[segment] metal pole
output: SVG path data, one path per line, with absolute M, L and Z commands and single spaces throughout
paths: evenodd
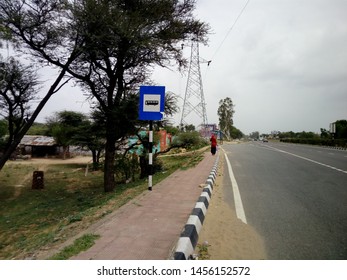
M 151 191 L 152 191 L 152 184 L 153 166 L 153 152 L 152 154 L 153 148 L 153 120 L 149 121 L 149 167 L 148 174 L 149 172 L 148 183 L 148 190 Z

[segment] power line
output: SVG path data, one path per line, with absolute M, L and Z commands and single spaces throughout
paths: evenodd
M 224 43 L 230 33 L 233 29 L 239 19 L 244 12 L 250 1 L 251 0 L 247 0 L 246 4 L 244 6 L 235 20 L 233 24 L 229 29 L 226 35 L 221 43 L 212 57 L 212 59 L 213 59 L 220 49 Z

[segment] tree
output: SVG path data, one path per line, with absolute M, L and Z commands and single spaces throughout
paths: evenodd
M 2 11 L 0 19 L 17 39 L 23 43 L 42 60 L 65 70 L 89 92 L 97 102 L 105 115 L 106 134 L 104 186 L 105 191 L 111 191 L 115 189 L 114 170 L 115 145 L 118 138 L 122 136 L 117 124 L 117 118 L 119 110 L 132 94 L 138 85 L 148 77 L 149 68 L 155 65 L 164 66 L 169 66 L 172 61 L 177 62 L 179 66 L 183 66 L 187 63 L 183 57 L 181 42 L 193 38 L 204 43 L 208 30 L 208 25 L 194 19 L 192 12 L 195 8 L 195 0 L 178 1 L 174 0 L 149 0 L 145 1 L 137 0 L 77 0 L 73 1 L 57 0 L 30 1 L 26 0 L 3 0 L 0 7 Z M 40 43 L 40 36 L 47 38 L 54 38 L 61 46 Z
M 3 119 L 0 119 L 0 155 L 2 150 L 3 151 L 4 150 L 5 142 L 5 138 L 8 130 L 7 126 L 7 122 Z
M 27 132 L 26 134 L 29 135 L 48 135 L 48 127 L 45 123 L 41 123 L 35 122 L 33 124 Z
M 21 47 L 27 47 L 27 52 L 33 58 L 47 66 L 47 59 L 52 54 L 52 59 L 59 62 L 61 66 L 55 79 L 46 93 L 38 103 L 31 113 L 26 116 L 26 121 L 17 132 L 17 133 L 0 158 L 0 171 L 12 154 L 43 108 L 52 95 L 59 91 L 67 82 L 65 78 L 66 72 L 71 63 L 80 53 L 78 48 L 73 47 L 77 44 L 68 45 L 66 40 L 60 40 L 62 34 L 66 34 L 70 29 L 67 26 L 67 22 L 61 20 L 66 5 L 66 1 L 50 1 L 46 0 L 40 1 L 1 0 L 0 5 L 0 39 L 12 42 L 16 49 L 24 51 Z M 63 56 L 59 56 L 64 49 L 70 50 Z
M 98 170 L 100 166 L 100 159 L 105 147 L 106 137 L 104 118 L 102 114 L 101 114 L 99 110 L 96 110 L 91 113 L 91 117 L 87 120 L 82 123 L 78 128 L 75 135 L 73 137 L 74 143 L 78 146 L 82 147 L 86 147 L 92 152 L 93 164 L 93 170 Z
M 249 137 L 255 140 L 258 140 L 260 136 L 260 133 L 257 131 L 250 133 Z
M 243 135 L 242 131 L 233 126 L 232 125 L 230 133 L 230 137 L 234 139 L 239 139 L 243 137 Z
M 14 143 L 27 121 L 28 116 L 30 116 L 30 101 L 35 99 L 38 82 L 36 74 L 31 68 L 33 66 L 25 66 L 21 64 L 13 58 L 10 58 L 6 61 L 0 61 L 0 116 L 3 117 L 6 122 L 7 136 L 2 145 L 3 154 L 10 150 L 11 144 Z M 2 156 L 0 160 L 0 171 L 5 162 Z
M 161 1 L 94 1 L 89 1 L 76 1 L 75 11 L 76 27 L 86 43 L 83 47 L 84 55 L 75 69 L 75 77 L 79 78 L 96 99 L 105 114 L 106 130 L 105 165 L 104 185 L 106 191 L 114 190 L 114 168 L 115 142 L 124 135 L 117 129 L 117 119 L 114 115 L 119 115 L 119 110 L 127 100 L 133 89 L 147 78 L 147 73 L 150 66 L 157 65 L 164 66 L 174 60 L 183 66 L 186 62 L 182 56 L 181 41 L 194 37 L 203 41 L 207 30 L 204 24 L 193 19 L 192 13 L 196 1 L 189 0 L 181 2 L 169 0 Z
M 217 111 L 219 118 L 219 125 L 220 129 L 223 133 L 225 135 L 229 138 L 230 137 L 232 137 L 231 134 L 233 130 L 233 122 L 234 106 L 232 101 L 228 96 L 227 98 L 220 100 L 219 104 L 218 113 Z
M 52 117 L 47 119 L 47 124 L 49 128 L 49 134 L 53 136 L 57 144 L 63 147 L 63 159 L 66 159 L 69 150 L 69 146 L 75 144 L 75 136 L 81 129 L 85 127 L 87 120 L 86 116 L 84 114 L 72 111 L 68 111 L 64 111 L 58 112 Z
M 186 125 L 184 126 L 184 130 L 187 132 L 192 132 L 196 131 L 196 129 L 194 125 L 192 124 L 188 125 Z
M 164 127 L 164 129 L 168 132 L 166 133 L 170 133 L 172 136 L 177 135 L 181 132 L 180 131 L 179 127 L 175 127 L 170 125 Z
M 335 139 L 347 139 L 347 120 L 338 120 L 334 123 L 336 124 L 336 130 Z
M 321 134 L 320 132 L 320 137 L 324 139 L 328 139 L 331 138 L 330 132 L 326 129 L 322 128 L 320 128 Z

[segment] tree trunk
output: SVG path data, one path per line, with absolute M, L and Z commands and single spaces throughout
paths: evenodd
M 104 188 L 105 192 L 110 192 L 114 190 L 115 188 L 115 180 L 114 176 L 115 170 L 114 162 L 115 152 L 115 141 L 111 141 L 107 140 L 105 151 L 105 155 L 104 174 Z
M 68 150 L 69 146 L 63 146 L 63 152 L 62 157 L 64 161 L 67 157 L 68 152 L 69 148 Z
M 147 156 L 142 155 L 138 158 L 140 158 L 140 162 L 139 160 L 140 166 L 140 179 L 142 179 L 146 177 L 147 175 L 148 177 L 148 161 L 146 157 Z
M 115 125 L 113 121 L 112 114 L 109 115 L 111 116 L 107 116 L 106 123 L 106 139 L 105 152 L 104 175 L 104 191 L 106 192 L 110 192 L 114 190 L 115 188 L 115 180 L 114 176 L 115 170 L 115 160 L 114 162 L 116 147 L 115 149 L 116 139 L 116 133 L 115 129 L 116 129 Z
M 92 163 L 93 167 L 93 171 L 96 171 L 98 168 L 97 156 L 97 152 L 96 149 L 92 149 L 91 152 L 92 150 L 93 165 Z

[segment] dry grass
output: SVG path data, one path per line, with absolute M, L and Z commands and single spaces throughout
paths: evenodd
M 114 211 L 147 189 L 147 180 L 140 180 L 127 184 L 117 185 L 116 192 L 108 193 L 103 192 L 103 172 L 89 172 L 86 178 L 85 173 L 85 163 L 57 164 L 35 165 L 10 163 L 6 165 L 0 173 L 0 259 L 36 259 L 41 253 L 59 245 L 82 231 L 106 215 Z M 203 157 L 203 151 L 193 154 L 161 158 L 164 163 L 165 171 L 154 175 L 154 184 L 163 179 L 179 168 L 189 168 L 198 163 Z M 32 190 L 32 172 L 39 169 L 44 171 L 44 190 Z

